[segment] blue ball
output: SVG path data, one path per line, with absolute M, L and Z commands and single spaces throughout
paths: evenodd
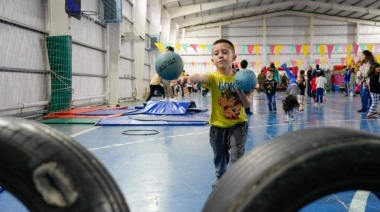
M 234 81 L 234 86 L 240 90 L 242 90 L 246 93 L 248 93 L 256 87 L 257 83 L 257 79 L 256 75 L 253 71 L 246 69 L 241 69 L 235 74 Z
M 156 59 L 155 64 L 155 69 L 157 74 L 161 77 L 166 80 L 173 80 L 178 79 L 183 70 L 183 63 L 182 59 L 178 54 L 174 52 L 169 51 L 159 55 Z

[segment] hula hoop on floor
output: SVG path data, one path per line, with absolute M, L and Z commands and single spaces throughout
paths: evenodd
M 126 130 L 122 132 L 122 134 L 127 135 L 144 135 L 144 136 L 148 135 L 152 135 L 159 134 L 159 131 L 155 130 L 144 130 L 138 129 L 135 129 L 131 130 Z

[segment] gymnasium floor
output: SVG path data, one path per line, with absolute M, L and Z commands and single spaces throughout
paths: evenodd
M 137 127 L 114 126 L 110 127 L 95 127 L 91 125 L 65 125 L 55 124 L 50 126 L 72 137 L 92 152 L 108 169 L 122 190 L 132 212 L 162 211 L 167 212 L 196 212 L 201 210 L 212 189 L 211 184 L 215 180 L 212 160 L 213 156 L 208 137 L 209 125 L 203 126 L 173 126 Z M 255 93 L 253 99 L 253 115 L 249 115 L 249 133 L 246 147 L 247 151 L 275 137 L 301 129 L 328 126 L 350 127 L 379 134 L 378 120 L 367 120 L 365 114 L 355 112 L 360 106 L 360 97 L 344 97 L 342 93 L 327 93 L 327 101 L 323 107 L 314 107 L 308 97 L 304 113 L 296 114 L 294 123 L 284 123 L 285 116 L 281 111 L 281 100 L 284 93 L 278 92 L 277 97 L 278 114 L 269 114 L 267 104 L 264 95 Z M 302 211 L 318 212 L 323 211 L 380 211 L 380 201 L 371 193 L 364 191 L 348 191 L 327 196 L 306 206 Z M 2 192 L 0 196 L 0 211 L 28 211 L 7 192 Z M 160 134 L 143 136 L 131 136 L 123 135 L 122 131 L 129 129 L 153 129 L 158 130 Z M 191 99 L 195 101 L 198 107 L 207 107 L 210 103 L 210 96 L 202 97 L 199 93 L 193 95 Z M 128 103 L 128 106 L 143 105 L 139 103 Z M 190 100 L 188 97 L 179 100 Z

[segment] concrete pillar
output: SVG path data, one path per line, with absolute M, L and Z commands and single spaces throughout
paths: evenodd
M 109 93 L 108 104 L 112 106 L 115 106 L 118 102 L 118 90 L 119 76 L 118 71 L 119 67 L 120 53 L 121 40 L 120 29 L 120 23 L 108 23 L 107 26 L 107 35 L 106 37 L 108 45 L 106 57 L 108 73 Z
M 264 49 L 263 50 L 263 54 L 262 59 L 264 64 L 262 64 L 262 66 L 266 66 L 267 61 L 269 65 L 268 56 L 266 50 L 267 40 L 266 42 L 267 34 L 267 28 L 266 17 L 264 17 L 262 21 L 263 21 L 263 27 L 262 32 L 263 30 L 262 37 L 263 35 L 262 44 Z
M 160 41 L 164 43 L 168 43 L 170 40 L 171 21 L 170 15 L 164 10 L 162 10 L 161 17 L 161 30 L 162 28 L 161 34 Z
M 137 94 L 136 99 L 142 99 L 144 91 L 143 80 L 144 76 L 145 50 L 145 42 L 134 42 L 133 46 L 133 50 L 134 66 L 133 64 L 134 75 L 136 78 L 134 84 L 136 88 Z M 136 33 L 146 39 L 146 30 L 145 32 L 146 24 L 147 4 L 147 0 L 138 0 L 133 4 L 134 15 L 133 20 L 134 24 L 133 25 L 136 31 Z
M 360 22 L 359 24 L 357 21 L 356 26 L 355 33 L 356 31 L 355 42 L 353 43 L 358 44 L 359 44 L 360 40 L 359 38 L 360 34 Z
M 49 36 L 69 35 L 70 33 L 70 26 L 69 19 L 70 19 L 65 11 L 65 0 L 49 0 L 49 10 L 48 17 L 49 15 L 47 27 L 48 25 Z
M 314 44 L 314 17 L 310 17 L 310 22 L 309 37 L 310 46 L 313 46 Z M 314 53 L 310 51 L 309 53 L 308 64 L 311 65 L 309 61 L 314 59 Z M 302 69 L 300 66 L 299 69 Z M 308 70 L 308 67 L 304 67 L 307 68 Z

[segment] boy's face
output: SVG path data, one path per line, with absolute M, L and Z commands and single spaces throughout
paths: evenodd
M 231 68 L 232 66 L 232 62 L 236 60 L 236 54 L 233 53 L 233 51 L 228 43 L 219 43 L 213 46 L 212 58 L 211 61 L 214 63 L 217 68 L 218 69 L 227 70 Z

